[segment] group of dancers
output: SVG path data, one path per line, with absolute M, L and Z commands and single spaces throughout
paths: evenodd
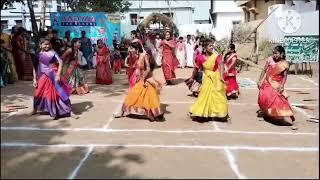
M 127 68 L 129 87 L 120 112 L 115 113 L 113 117 L 118 118 L 130 115 L 140 115 L 145 117 L 152 121 L 160 121 L 164 120 L 164 115 L 160 105 L 160 93 L 162 85 L 174 85 L 173 80 L 176 78 L 175 71 L 178 66 L 183 66 L 178 60 L 176 52 L 176 48 L 180 48 L 170 32 L 166 31 L 164 34 L 164 39 L 159 42 L 159 47 L 161 47 L 161 66 L 166 82 L 165 84 L 161 84 L 153 75 L 153 71 L 157 64 L 157 58 L 160 56 L 154 56 L 147 42 L 140 39 L 136 36 L 133 36 L 128 51 L 128 55 L 125 59 L 125 65 Z M 206 118 L 208 119 L 217 118 L 223 121 L 230 121 L 228 110 L 228 99 L 239 97 L 239 88 L 236 80 L 237 72 L 235 65 L 238 58 L 233 44 L 229 45 L 228 51 L 224 57 L 216 49 L 214 40 L 209 38 L 202 38 L 199 44 L 195 49 L 194 56 L 192 60 L 194 69 L 191 77 L 186 80 L 185 83 L 197 98 L 193 105 L 189 108 L 189 114 L 191 118 Z M 81 94 L 89 92 L 88 85 L 84 83 L 81 70 L 77 64 L 78 50 L 82 43 L 77 38 L 72 41 L 73 47 L 68 49 L 60 58 L 55 51 L 51 50 L 51 42 L 44 38 L 41 42 L 41 52 L 39 53 L 38 64 L 34 70 L 34 80 L 33 85 L 36 87 L 34 99 L 34 109 L 32 115 L 38 111 L 48 111 L 52 117 L 56 118 L 64 116 L 70 116 L 72 109 L 69 97 L 71 92 L 75 91 Z M 276 120 L 290 118 L 292 122 L 292 129 L 297 129 L 294 125 L 294 120 L 293 111 L 287 97 L 284 87 L 289 66 L 285 58 L 285 49 L 281 46 L 276 46 L 271 57 L 267 61 L 266 65 L 258 84 L 259 93 L 258 100 L 260 111 L 264 116 Z M 97 64 L 97 75 L 102 74 L 102 77 L 113 77 L 109 74 L 98 73 L 100 68 L 111 68 L 103 64 L 109 63 L 110 54 L 108 49 L 102 41 L 98 41 L 98 47 L 101 51 L 98 55 Z M 109 82 L 102 82 L 106 84 L 113 80 L 100 79 L 97 77 L 97 82 L 107 80 Z M 101 73 L 106 71 L 101 69 Z M 100 53 L 102 57 L 98 58 Z M 65 71 L 63 67 L 67 67 Z

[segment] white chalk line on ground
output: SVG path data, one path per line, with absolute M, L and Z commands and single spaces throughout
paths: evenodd
M 206 150 L 210 149 L 217 150 L 222 150 L 226 149 L 231 150 L 240 150 L 263 151 L 286 151 L 309 152 L 319 152 L 319 147 L 274 147 L 252 146 L 231 146 L 227 145 L 221 146 L 199 145 L 189 145 L 183 144 L 171 145 L 157 144 L 159 145 L 145 144 L 47 144 L 25 143 L 13 143 L 7 142 L 9 143 L 1 143 L 1 147 L 8 147 L 6 148 L 15 147 L 20 148 L 27 147 L 41 147 L 60 148 L 93 147 L 113 147 L 136 148 L 161 148 L 184 149 L 202 149 Z
M 191 104 L 195 102 L 193 101 L 161 101 L 161 103 L 170 104 Z M 311 104 L 295 103 L 291 103 L 292 106 L 308 106 L 312 107 L 319 106 L 319 104 Z M 232 102 L 228 102 L 229 105 L 245 105 L 243 106 L 252 105 L 259 105 L 256 103 L 242 103 Z M 84 99 L 80 98 L 82 99 L 73 99 L 71 100 L 80 101 L 101 101 L 105 102 L 107 100 L 95 99 Z M 110 102 L 121 103 L 123 102 L 123 100 L 113 99 L 109 99 L 108 101 Z
M 315 117 L 309 114 L 301 108 L 294 106 L 293 107 L 294 109 L 302 114 L 308 118 L 315 118 Z
M 89 156 L 92 152 L 94 148 L 94 146 L 89 145 L 88 147 L 85 155 L 78 164 L 75 168 L 70 174 L 68 177 L 68 179 L 75 179 L 78 174 L 78 173 L 80 169 L 84 163 L 88 158 Z
M 239 179 L 244 179 L 248 178 L 246 177 L 240 173 L 238 166 L 238 163 L 237 165 L 236 160 L 232 152 L 228 149 L 224 149 L 225 154 L 228 160 L 230 166 L 233 171 Z
M 298 78 L 311 83 L 317 86 L 319 85 L 319 84 L 310 79 L 309 79 L 302 77 L 298 77 Z
M 112 114 L 107 123 L 107 125 L 106 123 L 103 127 L 103 129 L 108 129 L 112 121 L 115 119 L 113 115 L 116 113 L 118 113 L 121 108 L 122 108 L 122 104 L 119 104 L 115 109 Z
M 270 135 L 303 135 L 312 136 L 316 136 L 320 135 L 318 133 L 296 132 L 266 132 L 260 131 L 262 132 L 256 131 L 243 131 L 223 130 L 224 129 L 216 130 L 211 130 L 213 129 L 207 130 L 169 130 L 147 129 L 114 129 L 92 128 L 50 128 L 28 127 L 5 127 L 1 126 L 1 131 L 69 131 L 80 132 L 78 131 L 91 132 L 111 133 L 132 132 L 144 132 L 165 133 L 174 133 L 178 134 L 189 133 L 224 133 L 235 134 L 239 134 Z

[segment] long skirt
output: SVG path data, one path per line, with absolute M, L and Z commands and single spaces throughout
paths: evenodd
M 132 89 L 130 89 L 122 107 L 123 112 L 127 115 L 132 114 L 139 115 L 143 115 L 148 117 L 152 117 L 154 118 L 163 115 L 160 108 L 160 98 L 156 89 L 151 83 L 147 82 L 144 85 L 143 81 L 138 81 L 140 82 L 136 83 Z
M 175 69 L 178 67 L 179 63 L 176 57 L 171 53 L 165 53 L 163 54 L 162 65 L 161 64 L 162 68 L 164 74 L 165 80 L 172 80 L 176 78 Z
M 85 77 L 84 73 L 80 68 L 76 61 L 71 61 L 71 62 L 66 70 L 66 72 L 64 76 L 67 80 L 67 82 L 72 88 L 72 93 L 79 94 L 85 94 L 89 92 L 89 90 L 88 86 L 85 82 Z
M 232 96 L 230 95 L 234 94 L 238 95 L 239 91 L 239 87 L 236 79 L 236 76 L 224 76 L 224 79 L 226 83 L 226 92 L 227 96 Z
M 96 84 L 103 84 L 108 85 L 112 84 L 112 73 L 111 68 L 109 62 L 107 62 L 103 63 L 103 62 L 98 60 L 97 63 L 98 61 L 96 69 Z
M 192 106 L 190 110 L 191 116 L 202 117 L 213 117 L 224 118 L 227 116 L 228 112 L 228 107 L 226 94 L 225 89 L 225 84 L 220 81 L 218 72 L 209 72 L 205 73 L 204 71 L 203 76 L 203 82 L 201 87 L 200 92 L 196 101 Z
M 272 117 L 276 119 L 280 119 L 284 117 L 289 117 L 294 115 L 294 113 L 292 109 L 290 104 L 285 96 L 281 93 L 280 93 L 271 86 L 269 82 L 264 82 L 260 88 L 258 98 L 258 102 L 259 106 L 264 113 L 270 117 Z
M 116 59 L 112 62 L 114 63 L 113 66 L 114 73 L 117 73 L 121 71 L 121 62 L 122 64 L 121 59 Z
M 70 116 L 71 110 L 71 102 L 68 96 L 71 90 L 71 87 L 67 85 L 65 81 L 62 80 L 59 82 L 59 86 L 55 86 L 51 79 L 45 74 L 44 74 L 39 78 L 38 82 L 38 86 L 35 91 L 34 98 L 34 108 L 39 111 L 44 111 L 49 112 L 50 116 L 53 117 L 61 117 Z M 67 98 L 62 98 L 62 97 L 59 92 L 60 91 L 64 91 L 64 92 L 67 96 Z

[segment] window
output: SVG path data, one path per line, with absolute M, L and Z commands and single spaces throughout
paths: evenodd
M 15 20 L 16 26 L 21 27 L 22 27 L 22 20 Z
M 57 7 L 57 11 L 60 12 L 61 10 L 61 6 L 59 4 Z
M 130 14 L 131 25 L 137 25 L 137 14 Z
M 310 2 L 310 0 L 305 0 L 306 3 Z
M 317 0 L 316 3 L 316 10 L 319 10 L 319 0 Z
M 38 3 L 34 3 L 36 4 L 33 4 L 33 8 L 38 8 Z
M 8 20 L 1 20 L 1 25 L 2 29 L 8 29 Z

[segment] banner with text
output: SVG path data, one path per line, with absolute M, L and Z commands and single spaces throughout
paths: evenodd
M 294 63 L 313 62 L 318 62 L 319 60 L 319 36 L 313 35 L 309 35 L 311 36 L 286 36 L 285 35 L 283 44 L 286 52 L 286 59 L 290 62 Z
M 120 15 L 107 14 L 99 12 L 90 13 L 74 12 L 58 12 L 56 13 L 50 13 L 50 17 L 52 28 L 58 30 L 59 34 L 61 38 L 65 36 L 66 31 L 71 31 L 71 38 L 81 38 L 81 31 L 85 31 L 88 38 L 90 38 L 93 44 L 96 44 L 98 39 L 102 39 L 111 49 L 113 40 L 115 39 L 119 42 L 121 34 L 120 19 Z

